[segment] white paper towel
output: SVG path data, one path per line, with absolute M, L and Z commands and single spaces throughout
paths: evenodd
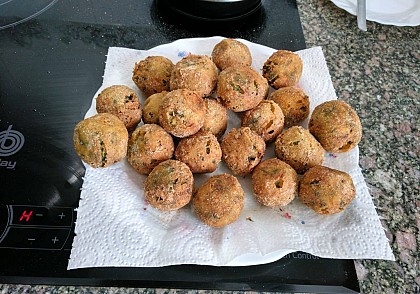
M 304 251 L 321 257 L 351 259 L 380 259 L 395 260 L 358 164 L 358 148 L 343 154 L 325 154 L 324 165 L 344 171 L 352 176 L 356 189 L 357 196 L 344 212 L 334 215 L 318 215 L 296 199 L 286 207 L 273 209 L 261 206 L 253 197 L 250 176 L 239 179 L 246 195 L 245 206 L 239 219 L 234 223 L 222 229 L 211 228 L 200 222 L 195 216 L 190 205 L 175 212 L 161 212 L 151 207 L 144 199 L 143 190 L 144 176 L 137 173 L 125 160 L 105 169 L 94 169 L 87 166 L 77 215 L 76 232 L 69 262 L 68 269 L 110 266 L 153 267 L 177 264 L 228 265 L 252 265 L 274 261 L 293 251 Z M 102 87 L 98 91 L 115 84 L 124 84 L 136 90 L 144 103 L 144 98 L 131 80 L 134 63 L 151 55 L 163 55 L 176 62 L 189 53 L 210 55 L 215 44 L 221 41 L 221 37 L 195 39 L 185 39 L 159 46 L 147 51 L 113 47 L 109 48 Z M 335 93 L 321 47 L 297 51 L 303 61 L 304 67 L 299 86 L 310 96 L 311 110 L 324 101 L 336 99 Z M 276 50 L 241 39 L 249 47 L 253 58 L 253 67 L 260 71 L 264 62 Z M 229 172 L 222 162 L 218 169 L 212 174 L 195 176 L 196 187 L 213 174 Z M 230 112 L 228 128 L 240 126 L 239 115 Z M 86 117 L 95 114 L 95 96 Z M 273 145 L 267 149 L 266 158 L 274 156 Z M 301 125 L 307 127 L 307 120 Z

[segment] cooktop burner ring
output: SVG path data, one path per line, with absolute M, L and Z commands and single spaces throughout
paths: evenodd
M 191 20 L 210 23 L 229 22 L 241 20 L 248 17 L 253 15 L 259 11 L 262 7 L 262 1 L 256 1 L 257 3 L 251 6 L 246 8 L 238 13 L 233 13 L 231 14 L 225 13 L 225 15 L 220 17 L 214 16 L 210 16 L 209 10 L 190 7 L 188 4 L 192 1 L 187 1 L 183 4 L 179 6 L 175 5 L 180 1 L 166 0 L 157 0 L 157 3 L 160 8 L 164 10 L 168 10 L 177 14 L 177 16 L 186 17 Z M 216 2 L 208 1 L 210 3 L 214 3 Z
M 4 18 L 5 21 L 0 21 L 0 30 L 15 26 L 28 21 L 38 16 L 46 11 L 52 7 L 58 0 L 47 0 L 27 1 L 23 4 L 21 1 L 9 0 L 0 0 L 0 6 L 4 14 L 13 16 L 9 18 Z

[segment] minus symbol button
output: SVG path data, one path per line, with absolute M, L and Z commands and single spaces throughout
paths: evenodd
M 34 215 L 42 217 L 44 215 L 42 214 L 38 213 Z

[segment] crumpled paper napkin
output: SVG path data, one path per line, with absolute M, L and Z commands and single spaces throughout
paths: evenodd
M 245 206 L 238 220 L 225 228 L 217 229 L 208 227 L 196 218 L 190 205 L 174 212 L 161 212 L 151 207 L 144 199 L 143 184 L 146 177 L 137 173 L 125 160 L 105 169 L 94 169 L 86 165 L 86 170 L 77 217 L 74 239 L 68 269 L 111 266 L 126 267 L 155 267 L 179 264 L 195 264 L 221 266 L 228 265 L 236 266 L 262 264 L 276 260 L 293 251 L 302 251 L 321 257 L 347 259 L 378 259 L 395 260 L 358 164 L 358 148 L 343 154 L 325 153 L 324 165 L 344 171 L 351 175 L 356 186 L 357 196 L 344 212 L 333 215 L 318 215 L 296 199 L 286 207 L 278 208 L 262 207 L 253 197 L 250 176 L 239 179 L 246 196 Z M 150 55 L 163 55 L 176 62 L 189 53 L 210 55 L 215 44 L 221 41 L 222 37 L 183 39 L 145 51 L 113 47 L 109 48 L 102 86 L 92 101 L 92 105 L 85 117 L 95 115 L 95 98 L 103 88 L 116 84 L 124 84 L 138 91 L 131 79 L 134 64 Z M 321 47 L 297 51 L 303 60 L 304 68 L 299 85 L 310 97 L 312 111 L 315 106 L 325 101 L 337 99 Z M 264 62 L 276 50 L 240 39 L 249 47 L 253 57 L 253 67 L 260 71 Z M 196 188 L 212 175 L 230 171 L 222 162 L 214 174 L 195 175 Z M 239 116 L 229 111 L 228 129 L 240 126 Z M 271 145 L 267 150 L 266 159 L 275 155 Z M 308 119 L 301 124 L 307 128 Z

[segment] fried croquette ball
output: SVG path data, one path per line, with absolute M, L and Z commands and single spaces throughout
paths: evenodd
M 171 60 L 165 57 L 161 56 L 149 56 L 135 64 L 133 71 L 132 80 L 136 85 L 147 97 L 153 94 L 171 90 L 170 89 L 170 79 L 172 70 L 174 66 Z
M 277 158 L 270 158 L 259 163 L 252 173 L 252 182 L 254 194 L 258 202 L 265 206 L 273 207 L 278 206 L 285 206 L 293 200 L 297 194 L 298 190 L 298 176 L 295 170 L 291 166 Z
M 344 172 L 322 166 L 315 166 L 305 172 L 300 181 L 299 186 L 299 197 L 302 202 L 317 213 L 324 214 L 333 214 L 343 211 L 355 197 L 356 193 L 354 184 L 350 175 Z
M 196 133 L 203 126 L 205 114 L 205 108 L 203 99 L 197 92 L 185 89 L 178 89 L 180 90 L 175 90 L 168 93 L 163 100 L 159 108 L 159 122 L 166 131 L 175 136 L 181 138 L 189 136 Z
M 287 163 L 295 169 L 297 173 L 302 174 L 310 168 L 317 165 L 321 165 L 323 163 L 324 155 L 324 150 L 319 142 L 313 137 L 309 131 L 299 126 L 293 126 L 278 136 L 275 142 L 275 152 L 277 157 Z
M 222 157 L 230 170 L 235 174 L 241 176 L 245 176 L 249 174 L 262 159 L 265 153 L 266 145 L 262 137 L 248 127 L 242 127 L 238 128 L 233 128 L 226 134 L 221 143 L 222 153 Z
M 242 117 L 241 125 L 249 127 L 264 139 L 265 142 L 273 142 L 283 129 L 284 121 L 284 116 L 281 109 L 274 101 L 270 100 L 263 100 L 255 107 L 245 112 Z
M 219 102 L 215 99 L 207 98 L 204 99 L 205 111 L 205 116 L 203 126 L 201 130 L 207 132 L 214 134 L 217 138 L 221 138 L 221 137 L 225 132 L 227 128 L 228 117 L 227 113 L 227 109 Z
M 235 66 L 224 69 L 219 75 L 217 87 L 217 96 L 225 107 L 235 112 L 242 112 L 253 108 L 259 104 L 268 94 L 268 85 L 267 80 L 262 77 L 259 73 L 250 67 L 246 66 Z
M 175 149 L 173 140 L 171 135 L 166 132 L 163 128 L 156 124 L 146 124 L 137 128 L 130 137 L 128 144 L 127 157 L 129 164 L 137 171 L 142 174 L 149 174 L 155 166 L 164 161 L 170 159 L 173 155 Z
M 168 92 L 164 91 L 159 93 L 153 94 L 146 99 L 144 105 L 142 115 L 143 122 L 146 124 L 158 124 L 159 122 L 158 120 L 159 108 L 162 101 L 165 97 Z
M 228 39 L 223 40 L 214 46 L 212 53 L 212 60 L 221 71 L 227 67 L 240 65 L 247 66 L 251 66 L 252 62 L 251 54 L 249 49 L 246 45 L 241 42 L 234 39 Z
M 362 126 L 359 117 L 353 108 L 343 101 L 337 100 L 331 100 L 318 105 L 313 111 L 308 125 L 309 130 L 320 143 L 326 151 L 336 153 L 346 152 L 356 147 L 360 141 L 362 136 Z
M 276 89 L 284 87 L 295 86 L 299 81 L 302 74 L 303 66 L 302 60 L 299 55 L 290 51 L 284 50 L 278 50 L 271 55 L 266 61 L 263 66 L 263 75 L 268 81 L 269 85 Z
M 145 198 L 152 207 L 162 211 L 171 211 L 179 209 L 189 203 L 192 197 L 194 182 L 193 175 L 187 165 L 179 161 L 170 159 L 158 164 L 146 178 L 144 186 L 144 192 Z
M 194 211 L 198 218 L 206 224 L 212 227 L 220 228 L 228 225 L 236 221 L 239 217 L 244 206 L 245 199 L 244 192 L 237 178 L 228 174 L 220 174 L 210 178 L 201 186 L 198 189 L 194 195 L 192 202 Z
M 268 99 L 272 100 L 278 104 L 282 110 L 284 117 L 284 126 L 289 127 L 297 124 L 305 120 L 309 116 L 310 106 L 310 102 L 309 98 L 302 89 L 293 86 L 281 88 L 273 92 L 269 95 Z
M 109 166 L 121 160 L 125 157 L 127 152 L 128 132 L 124 124 L 119 118 L 112 114 L 106 113 L 100 113 L 81 121 L 75 126 L 73 140 L 74 146 L 77 154 L 84 162 L 95 168 Z
M 183 89 L 187 89 L 198 92 L 203 97 L 211 96 L 216 86 L 218 74 L 217 68 L 213 61 L 207 55 L 192 55 L 190 54 L 176 63 L 171 73 L 170 86 L 170 90 Z
M 217 168 L 222 156 L 222 153 L 220 145 L 216 137 L 210 133 L 199 132 L 191 136 L 181 139 L 176 148 L 175 153 L 175 158 L 183 162 L 188 165 L 192 173 L 207 173 L 214 172 Z
M 118 117 L 124 124 L 129 131 L 135 128 L 141 120 L 142 114 L 142 110 L 140 102 L 138 97 L 134 90 L 127 86 L 123 85 L 114 85 L 104 89 L 96 98 L 96 109 L 98 113 L 110 113 Z

